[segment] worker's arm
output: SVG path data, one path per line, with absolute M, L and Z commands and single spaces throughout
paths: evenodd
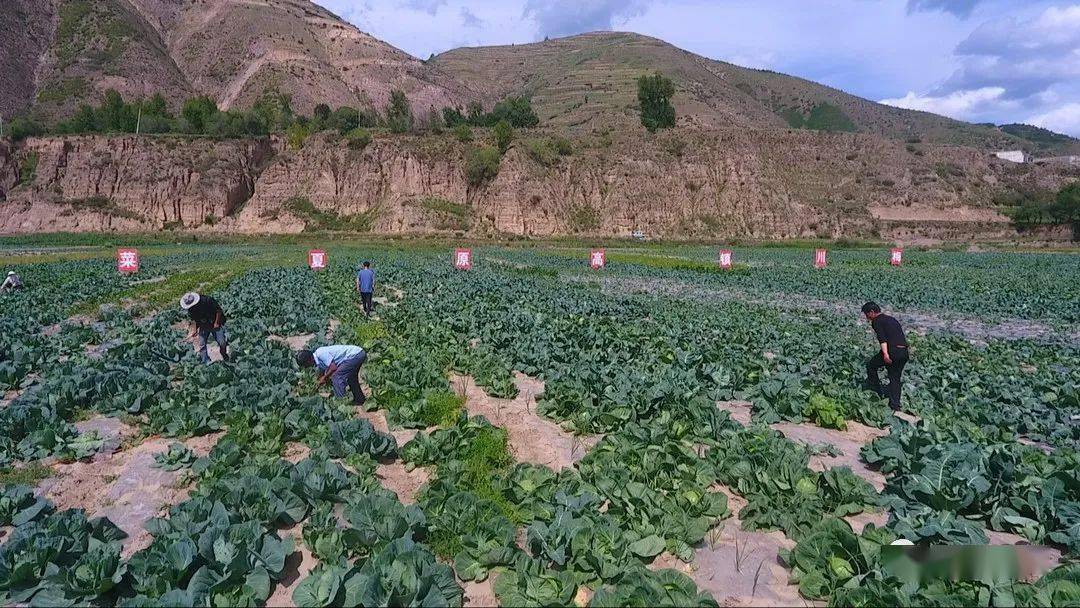
M 197 323 L 193 320 L 191 322 L 191 330 L 190 337 L 194 337 L 197 335 L 198 331 L 198 327 Z
M 332 376 L 336 371 L 338 367 L 337 363 L 331 363 L 326 370 L 318 380 L 318 384 L 325 384 Z
M 356 290 L 359 292 L 360 290 L 360 282 L 359 275 L 357 275 L 355 279 Z
M 219 307 L 215 314 L 214 325 L 214 329 L 217 329 L 223 326 L 224 321 L 223 316 L 223 310 Z
M 886 364 L 891 364 L 892 362 L 889 353 L 888 349 L 888 345 L 886 342 L 882 342 L 880 345 L 883 358 Z

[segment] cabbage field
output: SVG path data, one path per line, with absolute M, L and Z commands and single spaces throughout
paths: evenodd
M 139 273 L 120 275 L 112 248 L 44 249 L 0 244 L 7 266 L 20 272 L 28 289 L 0 295 L 0 598 L 3 605 L 246 606 L 714 606 L 721 605 L 952 606 L 1080 605 L 1080 600 L 1080 391 L 1080 259 L 1073 253 L 906 251 L 902 267 L 889 266 L 888 249 L 831 250 L 827 269 L 814 270 L 811 249 L 738 248 L 733 270 L 720 270 L 714 248 L 683 245 L 607 249 L 606 269 L 589 269 L 589 250 L 560 246 L 474 248 L 471 271 L 454 270 L 451 243 L 323 243 L 330 267 L 316 272 L 307 267 L 307 245 L 257 243 L 143 246 Z M 1045 566 L 1022 577 L 984 572 L 964 580 L 921 579 L 887 565 L 883 548 L 901 537 L 922 545 L 1038 545 Z M 894 416 L 883 399 L 861 387 L 865 361 L 877 347 L 858 306 L 872 298 L 904 322 L 913 353 L 904 377 L 904 413 Z M 370 398 L 361 409 L 331 397 L 294 363 L 294 349 L 333 343 L 361 344 L 371 355 L 360 374 Z M 190 289 L 215 296 L 227 312 L 231 360 L 199 364 L 177 298 Z M 355 268 L 367 258 L 376 270 L 376 316 L 364 317 L 354 288 Z

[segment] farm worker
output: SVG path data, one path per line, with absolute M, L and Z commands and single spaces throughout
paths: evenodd
M 341 344 L 326 346 L 317 349 L 313 352 L 305 349 L 298 352 L 296 356 L 296 361 L 301 368 L 309 368 L 315 366 L 320 374 L 317 384 L 325 384 L 329 379 L 332 383 L 335 397 L 344 397 L 346 386 L 351 390 L 354 405 L 362 405 L 366 400 L 358 379 L 359 370 L 367 358 L 366 352 L 359 346 Z
M 229 358 L 227 352 L 227 334 L 224 326 L 226 318 L 222 308 L 214 298 L 193 292 L 189 292 L 182 296 L 180 302 L 181 308 L 187 312 L 193 324 L 191 337 L 199 336 L 199 359 L 206 364 L 210 361 L 207 350 L 208 338 L 212 335 L 217 343 L 222 359 L 227 361 Z
M 882 367 L 886 368 L 889 381 L 887 394 L 892 411 L 899 411 L 901 398 L 901 376 L 909 357 L 906 337 L 900 323 L 893 317 L 882 313 L 879 305 L 872 301 L 864 304 L 861 310 L 872 326 L 881 350 L 867 361 L 867 380 L 869 387 L 881 396 L 886 396 L 880 383 L 879 372 Z
M 24 288 L 22 281 L 19 275 L 13 271 L 9 271 L 6 276 L 6 278 L 0 288 L 0 292 L 5 292 L 25 289 Z
M 363 261 L 362 268 L 357 274 L 356 285 L 362 301 L 363 309 L 366 315 L 370 315 L 373 310 L 373 294 L 375 277 L 374 272 L 370 267 L 371 263 L 368 261 Z

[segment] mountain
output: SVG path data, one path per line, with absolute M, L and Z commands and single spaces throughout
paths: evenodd
M 636 77 L 658 71 L 674 80 L 678 93 L 674 99 L 681 126 L 712 128 L 732 126 L 754 129 L 800 128 L 867 133 L 907 141 L 962 145 L 994 150 L 1022 148 L 1034 152 L 1042 141 L 1027 139 L 1027 132 L 1000 130 L 992 126 L 975 125 L 927 113 L 885 106 L 808 80 L 769 71 L 750 69 L 702 57 L 651 37 L 629 33 L 598 32 L 530 44 L 456 49 L 437 56 L 428 63 L 450 74 L 488 99 L 513 94 L 530 94 L 543 123 L 573 129 L 637 128 Z M 1058 147 L 1080 150 L 1079 142 L 1070 138 Z
M 388 102 L 391 89 L 403 89 L 417 112 L 470 102 L 476 96 L 451 77 L 417 59 L 361 31 L 308 0 L 6 0 L 0 10 L 0 24 L 17 35 L 0 42 L 0 65 L 5 85 L 0 92 L 0 109 L 8 115 L 30 109 L 45 120 L 69 115 L 81 102 L 97 103 L 106 89 L 117 89 L 128 99 L 160 93 L 175 106 L 185 99 L 201 93 L 213 97 L 223 109 L 248 106 L 269 87 L 291 96 L 295 110 L 308 114 L 317 103 L 381 108 Z

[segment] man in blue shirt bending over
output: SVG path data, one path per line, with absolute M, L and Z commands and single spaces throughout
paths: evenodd
M 373 293 L 375 277 L 374 272 L 370 267 L 370 261 L 364 261 L 361 269 L 358 273 L 356 281 L 356 285 L 361 297 L 363 308 L 366 315 L 370 315 L 373 310 Z
M 359 382 L 358 376 L 360 368 L 367 358 L 367 354 L 361 347 L 352 345 L 331 345 L 316 349 L 313 353 L 309 350 L 302 350 L 297 353 L 296 360 L 301 368 L 317 367 L 320 374 L 318 381 L 320 385 L 325 384 L 329 379 L 332 383 L 335 397 L 344 397 L 346 386 L 351 390 L 354 405 L 363 405 L 366 399 Z

